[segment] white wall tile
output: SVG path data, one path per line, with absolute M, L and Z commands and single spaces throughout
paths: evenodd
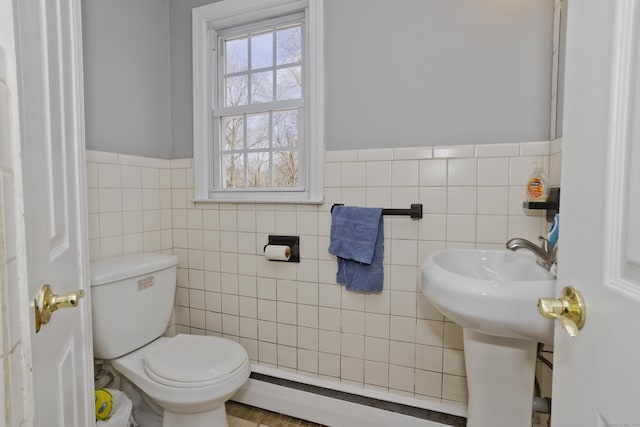
M 386 388 L 389 383 L 389 372 L 387 363 L 383 363 L 372 361 L 364 361 L 364 368 L 365 371 L 364 376 L 364 381 L 366 384 L 370 384 Z
M 445 213 L 447 210 L 447 187 L 420 187 L 419 201 L 423 204 L 423 214 L 430 214 Z
M 87 182 L 86 183 L 88 188 L 99 188 L 98 169 L 98 164 L 91 162 L 87 162 L 85 167 L 86 177 Z M 88 156 L 89 151 L 87 151 Z
M 160 189 L 160 174 L 158 168 L 146 167 L 142 167 L 141 170 L 141 180 L 142 188 L 149 189 Z
M 357 161 L 368 161 L 393 160 L 394 156 L 394 149 L 390 148 L 385 148 L 381 149 L 374 149 L 358 150 Z
M 346 357 L 342 356 L 341 359 L 341 374 L 342 378 L 348 380 L 360 383 L 364 382 L 364 360 L 355 358 Z
M 447 213 L 452 214 L 476 214 L 476 200 L 477 192 L 475 187 L 455 187 L 449 186 L 447 193 Z
M 99 212 L 120 212 L 122 209 L 122 190 L 119 188 L 101 188 L 98 190 L 99 204 Z
M 146 159 L 145 157 L 129 155 L 122 154 L 118 154 L 118 162 L 120 165 L 141 166 L 145 166 L 146 164 Z
M 340 358 L 338 355 L 334 354 L 318 353 L 318 367 L 319 365 L 318 373 L 325 376 L 330 377 L 334 377 L 336 378 L 340 376 Z
M 142 190 L 138 189 L 132 189 L 128 188 L 122 190 L 122 211 L 139 211 L 143 209 Z
M 143 218 L 142 211 L 131 211 L 127 212 L 122 212 L 122 231 L 124 234 L 139 233 L 143 233 Z
M 410 205 L 418 202 L 420 194 L 419 187 L 393 187 L 392 196 L 392 207 L 395 208 L 406 209 L 410 208 Z
M 100 230 L 100 237 L 106 237 L 113 236 L 122 235 L 122 214 L 119 212 L 107 212 L 99 214 Z
M 463 350 L 463 343 L 462 328 L 458 325 L 454 323 L 450 322 L 444 322 L 444 341 L 443 346 L 446 348 L 461 350 Z
M 540 157 L 549 169 L 549 154 L 539 155 L 546 142 L 515 144 L 338 151 L 325 155 L 325 203 L 321 206 L 261 204 L 194 204 L 190 201 L 193 183 L 192 160 L 164 161 L 140 158 L 124 159 L 124 164 L 116 164 L 117 157 L 96 155 L 98 161 L 88 168 L 88 185 L 97 200 L 90 212 L 91 259 L 139 250 L 170 250 L 179 257 L 177 307 L 187 308 L 176 313 L 176 331 L 229 336 L 245 345 L 253 361 L 280 369 L 415 398 L 433 397 L 466 402 L 466 391 L 461 328 L 445 319 L 419 292 L 419 267 L 433 251 L 448 247 L 498 247 L 514 232 L 533 240 L 545 225 L 540 213 L 522 210 L 524 187 L 529 171 L 522 177 L 515 170 Z M 328 252 L 331 217 L 329 210 L 333 203 L 403 209 L 416 202 L 424 203 L 424 216 L 419 222 L 400 217 L 385 218 L 385 280 L 383 293 L 356 294 L 335 283 L 336 261 Z M 301 263 L 277 263 L 266 261 L 260 252 L 269 234 L 301 235 Z M 104 197 L 110 213 L 100 209 L 100 190 Z M 111 180 L 108 172 L 119 170 L 119 180 Z M 122 206 L 113 205 L 119 191 Z M 98 213 L 108 214 L 104 226 Z M 560 153 L 551 164 L 558 168 Z
M 460 402 L 466 402 L 468 394 L 467 386 L 467 382 L 465 377 L 444 374 L 442 378 L 442 398 L 445 399 Z
M 142 188 L 141 168 L 136 166 L 121 166 L 122 182 L 123 188 Z
M 450 159 L 447 166 L 448 176 L 447 184 L 450 186 L 475 186 L 477 183 L 477 159 L 473 158 L 466 159 Z
M 484 158 L 478 159 L 478 186 L 507 186 L 509 183 L 509 159 L 505 157 L 503 158 Z
M 433 157 L 433 147 L 429 146 L 424 147 L 410 147 L 406 148 L 402 147 L 397 148 L 393 148 L 394 160 L 409 160 L 424 159 L 428 159 Z
M 369 187 L 390 187 L 392 178 L 392 162 L 388 161 L 376 161 L 372 162 L 366 162 L 366 185 Z
M 466 376 L 465 363 L 464 356 L 464 352 L 460 350 L 448 349 L 445 348 L 443 351 L 443 373 L 448 374 L 462 376 Z
M 344 356 L 362 359 L 364 358 L 364 336 L 360 334 L 341 333 L 341 354 Z
M 455 146 L 433 146 L 433 158 L 458 158 L 473 157 L 475 153 L 475 146 L 471 145 L 459 145 Z
M 421 160 L 419 163 L 419 184 L 422 186 L 446 186 L 448 174 L 447 169 L 447 160 Z
M 366 182 L 366 168 L 365 163 L 359 162 L 343 162 L 341 169 L 341 186 L 346 187 L 361 187 L 365 186 Z
M 99 213 L 99 190 L 96 188 L 87 188 L 87 201 L 88 213 Z
M 413 292 L 417 292 L 418 274 L 418 268 L 414 266 L 410 266 L 390 265 L 391 275 L 391 282 L 390 289 L 404 291 Z M 369 311 L 369 306 L 367 300 L 367 311 Z
M 384 339 L 388 339 L 390 335 L 390 316 L 383 314 L 365 313 L 365 336 L 380 338 Z
M 415 342 L 416 338 L 416 321 L 415 316 L 413 317 L 395 316 L 395 315 L 390 318 L 391 321 L 390 326 L 390 336 L 394 340 L 408 342 Z
M 390 313 L 393 315 L 414 317 L 415 319 L 416 313 L 416 298 L 417 294 L 415 292 L 391 291 L 391 300 Z
M 422 395 L 430 397 L 440 398 L 442 395 L 442 374 L 438 372 L 434 372 L 416 369 L 415 374 L 415 391 L 417 395 Z
M 396 365 L 408 367 L 413 368 L 415 367 L 415 342 L 405 342 L 395 341 L 393 335 L 390 344 L 390 362 L 392 365 Z M 412 391 L 411 389 L 406 391 Z
M 487 214 L 506 215 L 509 211 L 509 187 L 504 186 L 502 187 L 477 187 L 477 214 Z
M 86 150 L 86 160 L 89 162 L 97 163 L 101 163 L 118 164 L 118 155 L 114 153 L 110 153 L 106 152 L 91 150 Z
M 447 240 L 453 242 L 474 242 L 476 234 L 476 215 L 447 215 Z
M 390 352 L 389 341 L 388 339 L 372 337 L 365 337 L 365 359 L 367 360 L 385 363 L 389 363 L 389 356 Z M 385 370 L 389 368 L 386 366 Z
M 340 187 L 341 185 L 342 167 L 341 163 L 325 163 L 324 168 L 324 187 Z
M 98 164 L 98 184 L 100 188 L 122 188 L 121 173 L 121 166 L 114 164 Z
M 307 350 L 301 348 L 297 350 L 297 366 L 298 370 L 305 372 L 312 373 L 318 373 L 318 355 L 317 351 Z
M 533 142 L 526 142 L 520 143 L 520 156 L 546 156 L 550 154 L 550 141 L 535 141 Z
M 433 346 L 416 344 L 416 368 L 437 372 L 443 372 L 443 348 L 439 346 Z
M 410 367 L 401 366 L 393 365 L 392 363 L 389 367 L 389 388 L 392 389 L 405 391 L 412 392 L 414 391 L 415 379 L 414 369 Z
M 476 242 L 481 243 L 506 243 L 507 239 L 508 216 L 488 215 L 477 215 L 477 231 Z
M 327 163 L 341 162 L 350 161 L 356 161 L 358 158 L 358 154 L 357 150 L 338 150 L 336 151 L 325 151 L 324 156 L 324 161 Z
M 502 143 L 500 144 L 486 144 L 476 145 L 476 157 L 480 158 L 483 157 L 510 157 L 519 155 L 520 148 L 520 144 L 516 143 Z
M 397 160 L 392 163 L 392 176 L 391 185 L 395 187 L 402 186 L 417 186 L 419 181 L 418 162 L 417 160 L 403 160 L 401 161 Z

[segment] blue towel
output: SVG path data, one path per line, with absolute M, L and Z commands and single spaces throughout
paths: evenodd
M 383 269 L 384 247 L 384 228 L 381 208 L 364 208 L 336 205 L 333 209 L 329 252 L 338 257 L 338 270 L 336 278 L 337 283 L 345 284 L 347 290 L 366 292 L 379 292 L 383 290 L 384 274 Z

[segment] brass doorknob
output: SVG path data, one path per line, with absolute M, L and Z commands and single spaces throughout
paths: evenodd
M 84 297 L 84 290 L 81 289 L 64 295 L 54 295 L 49 284 L 43 284 L 34 301 L 35 323 L 36 334 L 40 331 L 41 325 L 48 323 L 53 312 L 60 308 L 73 308 L 77 306 L 80 299 Z
M 586 314 L 586 310 L 583 297 L 577 290 L 570 286 L 562 289 L 562 296 L 558 299 L 550 299 L 542 298 L 538 299 L 538 310 L 541 315 L 548 318 L 559 320 L 564 328 L 570 336 L 575 337 L 578 335 L 578 331 L 584 326 Z

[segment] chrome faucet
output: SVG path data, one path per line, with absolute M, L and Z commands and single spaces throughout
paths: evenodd
M 541 247 L 532 242 L 523 238 L 514 238 L 509 240 L 506 244 L 506 248 L 512 251 L 516 251 L 520 249 L 526 249 L 534 253 L 537 258 L 537 263 L 546 269 L 549 270 L 556 261 L 557 251 L 557 246 L 553 247 L 547 239 L 539 235 L 538 239 L 541 240 Z

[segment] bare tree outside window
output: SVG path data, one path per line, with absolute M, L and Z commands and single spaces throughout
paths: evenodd
M 253 34 L 223 40 L 224 72 L 222 77 L 224 98 L 222 103 L 225 108 L 234 108 L 234 113 L 226 116 L 221 108 L 221 130 L 223 134 L 218 149 L 222 171 L 222 187 L 231 189 L 272 188 L 295 188 L 300 185 L 298 161 L 299 137 L 299 110 L 290 106 L 280 107 L 279 103 L 303 99 L 302 36 L 302 24 L 297 24 L 280 28 L 276 27 Z M 243 113 L 241 108 L 264 105 L 266 109 L 256 112 L 255 107 Z

